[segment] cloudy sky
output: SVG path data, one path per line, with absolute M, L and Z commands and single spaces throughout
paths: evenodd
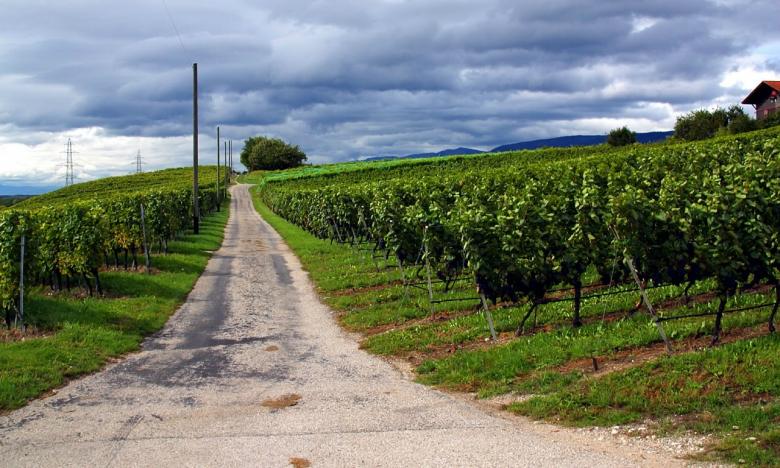
M 239 151 L 243 138 L 258 134 L 278 136 L 301 146 L 312 162 L 332 162 L 375 155 L 402 154 L 463 146 L 485 149 L 507 143 L 561 135 L 602 133 L 624 124 L 636 131 L 671 130 L 676 116 L 696 108 L 735 104 L 762 79 L 780 79 L 780 29 L 776 25 L 777 1 L 652 0 L 630 1 L 518 0 L 283 0 L 196 2 L 190 0 L 82 1 L 0 0 L 3 22 L 0 32 L 0 193 L 39 190 L 62 185 L 65 141 L 73 139 L 78 180 L 130 172 L 139 148 L 148 169 L 184 165 L 191 161 L 191 63 L 200 63 L 201 160 L 215 159 L 214 127 L 220 125 Z

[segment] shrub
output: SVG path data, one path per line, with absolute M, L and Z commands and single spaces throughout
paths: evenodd
M 607 139 L 607 143 L 611 146 L 616 147 L 620 146 L 624 146 L 635 143 L 637 141 L 635 132 L 632 132 L 628 127 L 624 126 L 624 127 L 611 130 L 608 135 Z

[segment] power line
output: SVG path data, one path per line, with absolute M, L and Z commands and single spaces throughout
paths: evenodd
M 170 22 L 175 32 L 181 47 L 185 54 L 187 54 L 187 51 L 184 45 L 180 34 L 166 1 L 162 0 L 165 9 Z

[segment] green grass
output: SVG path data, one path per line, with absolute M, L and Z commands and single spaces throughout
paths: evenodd
M 481 313 L 462 316 L 445 322 L 430 323 L 409 329 L 394 330 L 367 338 L 366 348 L 378 354 L 394 354 L 404 351 L 420 351 L 432 346 L 459 344 L 489 337 L 489 331 L 485 317 Z M 623 311 L 626 316 L 638 300 L 637 292 L 628 289 L 626 293 L 603 297 L 582 300 L 581 317 L 586 321 L 600 320 L 601 316 Z M 550 324 L 563 325 L 571 320 L 572 302 L 556 302 L 542 305 L 537 308 L 537 325 L 542 326 Z M 528 312 L 529 304 L 494 310 L 495 329 L 499 332 L 509 332 L 515 330 L 523 316 Z M 647 291 L 651 301 L 657 304 L 661 301 L 677 297 L 681 294 L 683 287 L 666 287 Z M 691 289 L 692 293 L 704 292 L 712 287 L 712 283 L 704 282 Z M 468 295 L 469 289 L 464 288 L 453 292 L 450 296 L 461 297 Z M 441 292 L 437 297 L 449 297 Z M 526 328 L 531 328 L 532 320 Z M 424 297 L 421 301 L 427 303 Z M 472 300 L 471 305 L 477 304 Z
M 599 379 L 575 381 L 556 392 L 511 405 L 509 409 L 517 413 L 577 426 L 621 424 L 651 418 L 662 421 L 661 427 L 670 430 L 691 429 L 700 432 L 722 434 L 724 438 L 713 446 L 710 455 L 717 455 L 733 462 L 743 461 L 752 466 L 777 464 L 780 456 L 780 364 L 780 335 L 770 335 L 758 338 L 740 341 L 707 350 L 667 357 L 627 370 L 613 373 Z
M 40 332 L 42 336 L 0 343 L 0 410 L 9 410 L 23 406 L 27 401 L 61 385 L 71 378 L 98 370 L 110 359 L 138 349 L 144 337 L 161 329 L 169 317 L 184 300 L 205 267 L 211 253 L 221 245 L 228 212 L 227 203 L 223 211 L 203 217 L 200 235 L 187 234 L 169 244 L 170 254 L 152 256 L 152 266 L 159 270 L 153 276 L 139 272 L 105 272 L 100 275 L 107 295 L 103 297 L 79 298 L 76 292 L 53 294 L 47 289 L 41 287 L 30 290 L 25 302 L 26 318 L 31 329 Z
M 595 322 L 579 328 L 561 327 L 552 331 L 519 338 L 505 345 L 495 346 L 485 349 L 460 351 L 448 358 L 426 361 L 418 368 L 419 380 L 426 384 L 452 388 L 467 388 L 478 392 L 485 397 L 517 390 L 516 382 L 529 374 L 553 368 L 573 360 L 594 357 L 607 357 L 617 351 L 650 345 L 661 341 L 657 330 L 643 313 L 631 317 L 607 323 Z M 677 339 L 704 335 L 710 331 L 710 323 L 691 319 L 667 323 L 667 330 Z M 728 316 L 723 320 L 726 330 L 765 322 L 765 314 L 743 313 Z M 766 298 L 759 296 L 755 302 L 763 302 Z

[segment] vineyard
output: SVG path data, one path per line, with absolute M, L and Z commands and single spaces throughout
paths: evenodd
M 396 259 L 401 267 L 422 266 L 447 284 L 464 275 L 472 277 L 478 293 L 489 301 L 529 302 L 532 306 L 516 329 L 519 336 L 534 307 L 548 301 L 550 292 L 561 285 L 569 285 L 574 291 L 572 326 L 582 325 L 579 313 L 584 274 L 589 270 L 598 271 L 598 286 L 608 286 L 630 282 L 632 269 L 638 274 L 640 286 L 693 285 L 698 281 L 712 278 L 719 301 L 713 331 L 713 344 L 719 337 L 726 301 L 740 289 L 768 282 L 778 294 L 767 324 L 772 332 L 780 295 L 777 287 L 780 277 L 780 141 L 775 132 L 703 143 L 641 147 L 622 151 L 590 149 L 544 151 L 493 158 L 468 158 L 424 167 L 406 166 L 385 170 L 376 175 L 356 171 L 328 177 L 292 179 L 264 184 L 260 192 L 264 203 L 276 213 L 319 237 L 358 245 L 368 243 Z
M 510 411 L 577 424 L 611 424 L 694 413 L 680 428 L 718 432 L 734 426 L 737 433 L 716 449 L 735 462 L 744 457 L 760 465 L 780 453 L 772 420 L 780 416 L 775 325 L 780 294 L 780 132 L 771 130 L 695 143 L 669 143 L 614 149 L 603 147 L 555 149 L 425 160 L 411 164 L 343 165 L 257 175 L 257 207 L 294 247 L 344 327 L 366 334 L 362 346 L 377 354 L 397 356 L 416 365 L 420 382 L 489 396 L 513 392 L 537 397 L 508 407 Z M 763 435 L 754 443 L 738 438 L 750 430 Z M 710 353 L 689 353 L 708 348 Z
M 216 167 L 201 167 L 199 173 L 201 221 L 199 235 L 192 233 L 192 169 L 174 169 L 104 179 L 78 184 L 16 204 L 0 213 L 0 295 L 9 325 L 21 325 L 0 331 L 0 411 L 13 409 L 77 376 L 100 369 L 108 360 L 137 349 L 145 337 L 161 328 L 190 291 L 214 250 L 221 244 L 228 213 L 227 204 L 217 204 Z M 150 268 L 145 268 L 144 244 L 150 256 Z
M 28 199 L 0 212 L 0 306 L 5 314 L 6 323 L 10 325 L 21 308 L 19 303 L 21 278 L 28 286 L 46 285 L 56 292 L 77 284 L 92 293 L 102 294 L 99 271 L 101 267 L 134 268 L 139 265 L 139 256 L 155 248 L 160 252 L 167 252 L 168 244 L 192 224 L 192 169 L 169 169 L 162 171 L 110 178 L 74 185 L 43 195 Z M 224 193 L 217 197 L 217 167 L 202 167 L 199 176 L 200 181 L 199 202 L 203 214 L 217 209 Z M 21 247 L 23 238 L 26 252 L 23 260 Z

